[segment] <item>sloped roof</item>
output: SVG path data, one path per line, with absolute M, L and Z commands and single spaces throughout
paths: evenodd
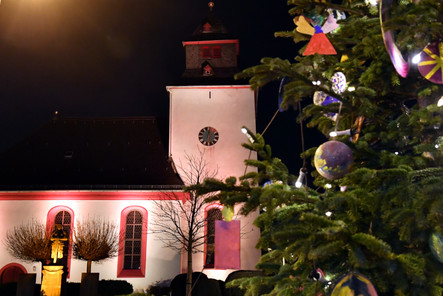
M 203 19 L 193 33 L 191 37 L 186 40 L 189 41 L 193 41 L 214 40 L 218 40 L 231 39 L 236 38 L 229 33 L 226 28 L 219 19 L 214 12 L 212 7 L 210 5 L 210 10 L 208 15 Z
M 75 189 L 179 189 L 183 184 L 168 157 L 161 139 L 156 119 L 152 117 L 136 117 L 132 118 L 56 118 L 44 125 L 34 133 L 10 149 L 0 154 L 0 190 Z

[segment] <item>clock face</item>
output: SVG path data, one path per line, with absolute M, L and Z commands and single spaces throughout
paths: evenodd
M 208 146 L 214 145 L 218 141 L 219 137 L 219 133 L 218 132 L 215 128 L 211 127 L 205 127 L 201 129 L 198 135 L 199 140 L 203 145 Z

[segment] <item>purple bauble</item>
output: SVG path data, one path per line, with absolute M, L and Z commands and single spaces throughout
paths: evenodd
M 342 177 L 349 172 L 352 166 L 353 162 L 353 154 L 350 148 L 345 144 L 339 141 L 329 141 L 324 143 L 317 148 L 314 158 L 314 162 L 316 169 L 320 175 L 327 179 L 332 180 L 337 179 Z

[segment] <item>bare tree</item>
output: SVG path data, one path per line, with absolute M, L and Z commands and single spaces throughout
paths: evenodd
M 116 257 L 118 253 L 118 237 L 117 227 L 109 221 L 105 221 L 97 217 L 95 218 L 89 218 L 77 223 L 76 227 L 74 228 L 73 243 L 73 254 L 75 258 L 87 261 L 87 273 L 91 273 L 91 268 L 92 262 L 96 262 L 111 258 Z
M 204 227 L 208 224 L 203 211 L 204 209 L 205 200 L 208 196 L 199 195 L 194 191 L 190 191 L 187 200 L 180 202 L 176 194 L 172 193 L 165 193 L 166 199 L 156 202 L 156 208 L 153 212 L 155 217 L 152 221 L 152 227 L 150 232 L 159 234 L 159 238 L 166 247 L 187 253 L 187 270 L 186 295 L 190 296 L 192 288 L 192 253 L 202 252 L 200 247 L 206 242 Z M 185 165 L 180 161 L 178 168 L 183 181 L 186 186 L 200 184 L 207 178 L 212 178 L 216 176 L 218 170 L 210 170 L 207 163 L 204 158 L 204 152 L 200 150 L 198 155 L 185 155 Z
M 51 235 L 50 230 L 43 224 L 33 219 L 29 222 L 16 226 L 12 230 L 8 230 L 6 234 L 5 243 L 8 252 L 14 257 L 21 260 L 29 262 L 41 262 L 45 264 L 47 260 L 51 260 L 51 243 L 50 239 Z

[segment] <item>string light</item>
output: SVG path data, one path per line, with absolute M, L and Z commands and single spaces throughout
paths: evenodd
M 241 128 L 241 132 L 247 136 L 249 141 L 252 143 L 254 143 L 254 140 L 250 134 L 249 134 L 247 129 L 245 128 Z
M 443 106 L 443 96 L 438 100 L 437 105 L 439 107 Z
M 421 59 L 420 54 L 415 54 L 417 55 L 414 55 L 412 59 L 411 58 L 411 62 L 414 64 L 416 64 L 420 63 Z
M 351 130 L 349 129 L 341 131 L 333 131 L 329 133 L 330 138 L 331 137 L 335 137 L 343 135 L 349 135 L 350 137 L 351 133 Z
M 301 188 L 303 186 L 303 182 L 306 174 L 305 173 L 303 170 L 304 169 L 300 169 L 298 178 L 296 182 L 295 183 L 295 187 L 297 188 Z

